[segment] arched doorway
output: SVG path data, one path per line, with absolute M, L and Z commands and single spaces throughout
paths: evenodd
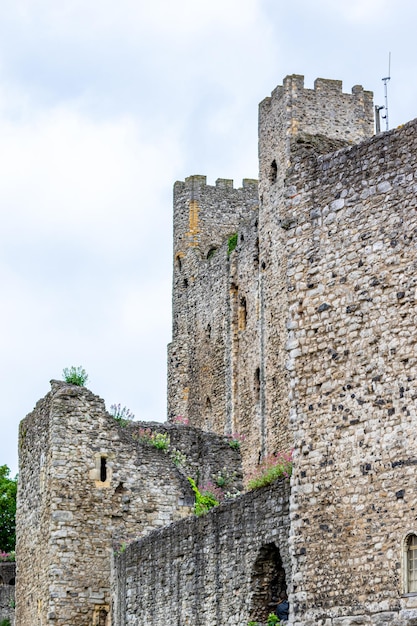
M 275 611 L 279 595 L 283 592 L 287 591 L 286 586 L 285 571 L 283 567 L 279 550 L 275 543 L 269 543 L 261 547 L 256 560 L 253 566 L 251 581 L 252 597 L 250 615 L 250 620 L 266 623 L 269 614 Z

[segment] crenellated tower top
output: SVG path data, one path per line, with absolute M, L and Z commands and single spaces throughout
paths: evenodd
M 374 134 L 373 93 L 365 90 L 359 85 L 353 86 L 351 94 L 342 92 L 342 81 L 316 78 L 313 89 L 304 89 L 304 76 L 294 74 L 286 77 L 281 85 L 277 86 L 271 94 L 259 104 L 259 146 L 260 184 L 262 188 L 271 181 L 271 163 L 277 172 L 284 172 L 289 164 L 291 139 L 301 134 L 308 135 L 319 135 L 350 144 L 358 143 Z

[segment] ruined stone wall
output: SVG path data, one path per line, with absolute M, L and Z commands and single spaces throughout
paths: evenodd
M 287 364 L 291 379 L 291 422 L 297 449 L 292 490 L 292 547 L 294 577 L 293 626 L 355 624 L 414 624 L 417 617 L 416 594 L 406 595 L 404 576 L 404 542 L 408 532 L 416 532 L 417 496 L 415 486 L 417 411 L 416 259 L 417 223 L 417 121 L 356 146 L 322 157 L 294 156 L 292 169 L 288 172 L 287 206 L 280 209 L 294 220 L 286 232 L 287 282 L 289 304 Z
M 0 623 L 4 620 L 9 619 L 11 626 L 14 626 L 15 604 L 15 587 L 16 567 L 14 562 L 4 562 L 0 564 Z
M 110 626 L 110 561 L 112 552 L 124 543 L 142 536 L 150 531 L 191 514 L 194 498 L 185 474 L 174 464 L 169 454 L 141 442 L 139 429 L 150 425 L 133 423 L 124 428 L 106 412 L 103 401 L 84 388 L 53 381 L 52 390 L 21 424 L 18 514 L 17 519 L 17 547 L 18 575 L 16 625 L 33 626 L 51 624 L 58 626 Z M 214 435 L 205 438 L 190 428 L 170 426 L 169 431 L 178 449 L 187 449 L 190 471 L 197 470 L 201 461 L 201 477 L 216 472 L 225 467 L 238 481 L 241 477 L 239 454 L 225 440 Z
M 145 539 L 130 545 L 124 554 L 116 558 L 113 580 L 114 623 L 120 626 L 131 624 L 145 624 L 152 626 L 164 624 L 198 626 L 229 624 L 244 626 L 251 620 L 266 621 L 267 613 L 273 609 L 269 605 L 273 596 L 290 583 L 291 572 L 288 550 L 289 515 L 288 509 L 289 487 L 287 482 L 279 481 L 271 486 L 248 493 L 231 503 L 217 507 L 201 518 L 193 517 L 151 534 Z

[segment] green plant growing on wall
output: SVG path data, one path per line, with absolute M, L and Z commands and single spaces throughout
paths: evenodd
M 174 464 L 178 467 L 183 467 L 187 462 L 187 456 L 182 452 L 176 448 L 171 448 L 170 453 L 170 457 Z
M 153 432 L 150 428 L 139 428 L 138 434 L 136 438 L 142 443 L 153 446 L 154 447 L 165 452 L 169 450 L 170 444 L 170 438 L 168 433 L 158 433 Z
M 216 486 L 222 489 L 226 488 L 233 481 L 236 476 L 236 472 L 231 473 L 225 468 L 221 469 L 216 475 L 212 475 L 212 478 Z
M 85 386 L 88 379 L 88 376 L 85 370 L 80 366 L 72 366 L 69 368 L 63 368 L 63 377 L 65 382 L 79 386 Z
M 1 621 L 0 622 L 0 626 L 11 626 L 11 623 L 9 619 L 5 619 Z
M 278 626 L 282 623 L 281 622 L 275 613 L 270 613 L 268 616 L 267 622 L 267 626 Z
M 120 403 L 118 404 L 111 404 L 109 412 L 112 416 L 122 427 L 126 427 L 133 419 L 134 421 L 135 415 L 125 406 L 121 407 Z
M 195 504 L 194 511 L 197 516 L 200 516 L 205 514 L 212 508 L 218 505 L 219 501 L 215 497 L 214 495 L 206 490 L 200 492 L 195 482 L 192 478 L 188 477 L 188 481 L 189 481 L 195 495 Z
M 251 474 L 247 483 L 248 490 L 251 490 L 265 486 L 270 484 L 279 478 L 290 478 L 292 471 L 292 452 L 288 453 L 280 453 L 266 457 L 260 466 Z
M 228 442 L 229 446 L 233 449 L 240 449 L 241 444 L 242 444 L 245 439 L 245 435 L 243 435 L 239 433 L 232 433 L 234 434 L 228 435 Z
M 154 436 L 151 441 L 151 445 L 160 450 L 166 451 L 169 449 L 170 443 L 170 438 L 168 434 L 166 433 L 155 433 Z
M 236 233 L 229 237 L 228 242 L 228 255 L 230 255 L 232 251 L 234 251 L 237 246 L 238 238 L 238 233 Z

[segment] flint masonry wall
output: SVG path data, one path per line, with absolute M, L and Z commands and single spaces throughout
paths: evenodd
M 416 257 L 417 233 L 417 121 L 353 147 L 325 156 L 293 155 L 293 166 L 288 172 L 285 207 L 281 207 L 282 217 L 293 220 L 286 234 L 289 334 L 287 366 L 291 381 L 290 419 L 297 451 L 291 498 L 291 516 L 294 589 L 292 600 L 294 625 L 413 624 L 417 621 L 417 597 L 405 595 L 403 562 L 404 542 L 407 532 L 416 531 L 417 494 L 415 484 L 417 413 Z
M 145 539 L 130 545 L 125 553 L 115 558 L 115 570 L 113 594 L 115 624 L 119 626 L 130 624 L 144 624 L 156 626 L 167 623 L 179 626 L 191 626 L 223 625 L 246 626 L 249 620 L 266 621 L 271 596 L 290 583 L 291 573 L 288 545 L 289 519 L 288 513 L 289 483 L 278 481 L 272 486 L 248 493 L 231 503 L 217 507 L 201 518 L 193 517 L 152 533 Z
M 139 429 L 150 425 L 134 423 L 124 429 L 106 412 L 103 401 L 87 389 L 52 380 L 52 390 L 21 423 L 17 531 L 17 556 L 18 562 L 16 624 L 20 626 L 33 626 L 51 624 L 66 626 L 110 626 L 110 562 L 112 553 L 122 542 L 132 540 L 190 514 L 194 500 L 187 478 L 174 464 L 168 455 L 139 441 Z M 229 446 L 226 440 L 212 435 L 202 435 L 190 428 L 169 426 L 169 431 L 178 449 L 186 449 L 191 473 L 199 468 L 201 478 L 224 468 L 239 481 L 241 475 L 239 454 Z
M 220 433 L 237 431 L 247 438 L 242 448 L 245 470 L 252 468 L 266 455 L 292 446 L 292 435 L 288 428 L 289 375 L 285 366 L 287 340 L 286 241 L 278 207 L 284 203 L 286 171 L 291 162 L 291 142 L 294 138 L 317 151 L 325 153 L 371 136 L 373 132 L 372 94 L 359 86 L 354 87 L 351 94 L 342 93 L 342 81 L 317 79 L 313 89 L 305 89 L 303 76 L 286 76 L 282 85 L 259 105 L 259 147 L 260 165 L 259 210 L 256 181 L 245 181 L 242 189 L 234 190 L 232 181 L 218 180 L 215 187 L 207 186 L 205 177 L 194 176 L 174 185 L 173 341 L 169 348 L 168 369 L 168 409 L 171 418 L 178 414 L 187 416 L 194 425 Z M 228 253 L 228 239 L 233 232 L 239 236 L 235 252 Z M 311 133 L 318 137 L 312 146 Z
M 282 86 L 278 86 L 259 106 L 259 238 L 260 246 L 259 289 L 260 311 L 259 340 L 261 356 L 260 387 L 262 426 L 262 454 L 293 447 L 293 436 L 288 428 L 290 381 L 289 373 L 286 367 L 286 348 L 291 335 L 288 320 L 289 292 L 286 285 L 287 249 L 287 230 L 291 225 L 292 214 L 283 215 L 281 208 L 285 201 L 287 168 L 292 164 L 291 144 L 295 141 L 307 144 L 309 150 L 320 153 L 331 152 L 344 145 L 360 142 L 373 134 L 373 117 L 372 94 L 359 86 L 354 87 L 351 94 L 343 93 L 341 81 L 317 79 L 313 89 L 304 89 L 304 77 L 297 75 L 285 77 Z
M 242 351 L 240 344 L 247 317 L 252 328 L 257 328 L 257 293 L 253 270 L 258 257 L 256 227 L 258 197 L 256 181 L 244 180 L 241 188 L 233 189 L 233 181 L 219 179 L 214 187 L 207 184 L 204 176 L 191 176 L 184 182 L 176 182 L 174 190 L 174 265 L 173 288 L 173 342 L 169 345 L 168 402 L 168 414 L 171 419 L 178 415 L 189 418 L 193 425 L 222 434 L 245 431 L 249 435 L 253 407 L 255 403 L 251 401 L 249 411 L 239 411 L 239 378 L 242 374 L 241 365 Z M 228 239 L 240 229 L 238 248 L 250 249 L 250 278 L 242 264 L 238 265 L 236 253 L 228 253 Z M 254 368 L 250 366 L 250 388 L 253 389 Z M 240 419 L 240 412 L 244 417 L 244 423 Z

